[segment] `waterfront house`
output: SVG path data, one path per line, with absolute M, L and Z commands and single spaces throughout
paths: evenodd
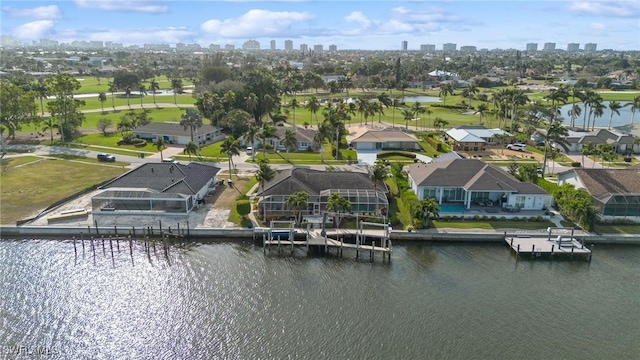
M 541 210 L 551 204 L 552 196 L 534 184 L 520 181 L 498 167 L 475 159 L 453 159 L 425 164 L 418 163 L 409 165 L 405 168 L 408 178 L 410 187 L 416 194 L 418 199 L 435 198 L 439 204 L 458 204 L 469 210 L 473 204 L 480 204 L 484 206 L 500 206 L 507 209 L 526 210 Z
M 191 141 L 191 131 L 188 127 L 186 130 L 183 126 L 176 122 L 163 122 L 161 123 L 151 123 L 137 128 L 132 131 L 132 137 L 144 139 L 150 142 L 155 142 L 160 138 L 167 144 L 185 145 Z M 225 135 L 220 128 L 215 127 L 208 124 L 204 124 L 196 130 L 195 129 L 193 134 L 194 142 L 198 145 L 205 145 L 223 139 Z
M 332 193 L 338 193 L 351 201 L 351 213 L 375 213 L 377 209 L 388 208 L 387 189 L 383 182 L 374 186 L 367 173 L 348 171 L 323 171 L 297 167 L 291 169 L 279 171 L 273 179 L 265 184 L 263 190 L 259 192 L 259 203 L 258 208 L 260 212 L 266 211 L 266 215 L 292 215 L 293 211 L 286 206 L 286 200 L 291 194 L 302 191 L 308 193 L 308 209 L 302 215 L 318 215 L 326 209 L 327 200 Z
M 219 168 L 206 164 L 192 162 L 187 165 L 176 163 L 146 163 L 114 179 L 99 187 L 102 191 L 95 195 L 91 199 L 93 214 L 112 214 L 123 215 L 152 213 L 177 214 L 187 214 L 204 201 L 204 197 L 216 186 Z
M 591 132 L 569 131 L 565 139 L 568 145 L 565 149 L 556 144 L 551 144 L 555 147 L 567 152 L 572 153 L 581 152 L 583 144 L 590 142 L 594 148 L 599 144 L 607 143 L 611 145 L 616 153 L 623 153 L 633 150 L 634 135 L 621 133 L 614 130 L 600 129 Z
M 558 175 L 558 186 L 566 183 L 574 185 L 577 189 L 583 189 L 591 195 L 594 206 L 598 209 L 600 219 L 607 219 L 626 218 L 640 222 L 640 166 L 636 166 L 624 169 L 596 169 L 576 168 L 563 172 Z
M 409 133 L 397 130 L 386 129 L 384 130 L 369 130 L 362 134 L 350 140 L 351 146 L 357 150 L 378 150 L 391 149 L 414 150 L 421 150 L 421 147 L 416 137 Z

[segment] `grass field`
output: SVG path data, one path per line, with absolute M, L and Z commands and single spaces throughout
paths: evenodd
M 597 225 L 596 228 L 599 233 L 606 234 L 621 234 L 636 235 L 640 234 L 640 225 Z
M 241 195 L 236 199 L 238 199 L 244 195 L 257 183 L 257 179 L 253 176 L 249 178 L 238 178 L 236 175 L 232 176 L 234 186 L 239 190 Z M 243 219 L 238 213 L 234 202 L 225 204 L 230 210 L 229 216 L 228 220 L 239 226 L 246 227 L 251 226 L 251 221 L 247 218 Z
M 477 229 L 494 230 L 511 229 L 534 230 L 546 229 L 546 228 L 555 226 L 552 222 L 548 221 L 536 222 L 512 221 L 447 221 L 433 220 L 432 223 L 435 228 L 440 229 L 446 228 L 467 229 Z
M 15 159 L 6 159 L 6 171 L 0 178 L 0 218 L 0 224 L 11 224 L 20 219 L 26 218 L 50 205 L 56 201 L 79 191 L 93 186 L 123 173 L 123 168 L 102 165 L 97 163 L 93 164 L 86 164 L 64 160 L 44 160 L 18 167 L 18 165 L 40 160 L 36 157 L 26 156 Z
M 114 80 L 112 77 L 101 77 L 98 82 L 98 78 L 91 76 L 77 76 L 76 78 L 82 87 L 74 93 L 79 94 L 107 92 L 108 90 L 108 83 Z M 155 78 L 159 85 L 160 90 L 167 90 L 171 89 L 171 81 L 165 76 L 160 76 Z M 188 79 L 182 79 L 183 87 L 188 87 L 193 85 Z M 142 81 L 141 84 L 146 86 L 147 90 L 149 88 L 151 78 L 147 81 Z M 134 89 L 136 92 L 138 89 Z

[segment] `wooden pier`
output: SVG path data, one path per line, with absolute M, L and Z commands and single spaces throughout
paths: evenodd
M 308 253 L 310 247 L 317 247 L 323 249 L 327 254 L 334 248 L 337 255 L 342 255 L 345 248 L 356 250 L 356 258 L 360 257 L 360 252 L 369 252 L 370 261 L 375 259 L 375 253 L 382 253 L 384 259 L 391 261 L 392 245 L 389 236 L 391 227 L 387 224 L 360 222 L 360 229 L 336 229 L 332 230 L 320 229 L 311 229 L 310 225 L 305 229 L 295 229 L 293 221 L 272 221 L 269 228 L 256 228 L 257 233 L 263 237 L 263 248 L 265 253 L 274 246 L 279 253 L 288 248 L 293 252 L 296 246 L 305 247 Z M 355 238 L 355 243 L 345 242 L 345 237 Z M 365 226 L 379 227 L 379 230 L 364 229 Z M 296 240 L 296 234 L 304 235 L 304 240 Z
M 592 251 L 582 242 L 575 238 L 573 229 L 557 228 L 548 228 L 548 236 L 523 236 L 505 237 L 505 241 L 516 254 L 516 256 L 523 254 L 529 255 L 533 258 L 540 257 L 544 255 L 552 259 L 555 256 L 568 256 L 572 259 L 574 255 L 586 258 L 590 261 L 592 256 Z M 553 230 L 560 230 L 561 234 L 552 235 Z

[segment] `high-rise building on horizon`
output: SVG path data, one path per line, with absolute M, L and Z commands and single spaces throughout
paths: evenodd
M 293 51 L 293 41 L 291 40 L 285 40 L 284 45 L 284 49 L 287 51 Z
M 260 50 L 260 43 L 256 40 L 248 40 L 243 43 L 242 48 L 244 50 Z
M 567 46 L 567 52 L 575 52 L 579 51 L 579 43 L 569 43 Z
M 225 50 L 228 51 L 234 51 L 235 49 L 235 45 L 231 44 L 226 44 L 225 46 Z
M 420 46 L 420 51 L 423 52 L 434 52 L 436 46 L 433 44 L 423 44 L 421 45 Z
M 329 52 L 335 52 L 333 53 L 337 52 L 337 45 L 333 44 L 329 45 Z
M 527 43 L 526 46 L 526 51 L 529 52 L 536 52 L 538 47 L 538 44 L 536 43 Z
M 545 51 L 555 51 L 556 47 L 556 43 L 555 43 L 547 42 L 549 43 L 545 43 L 543 49 Z
M 271 40 L 270 43 L 270 50 L 272 51 L 276 50 L 276 40 Z
M 457 47 L 457 44 L 453 43 L 444 43 L 443 46 L 443 51 L 456 51 Z
M 316 53 L 323 53 L 323 45 L 321 44 L 317 44 L 313 46 L 313 51 Z
M 300 44 L 299 48 L 301 52 L 306 53 L 308 52 L 308 45 L 304 43 Z
M 466 45 L 468 46 L 461 46 L 460 51 L 463 52 L 476 52 L 477 49 L 476 46 L 472 46 Z
M 408 49 L 408 41 L 404 40 L 401 43 L 401 50 L 403 51 L 407 51 Z
M 221 50 L 221 46 L 218 44 L 210 44 L 209 49 L 213 51 L 217 51 Z
M 595 43 L 586 43 L 584 49 L 585 52 L 596 52 L 597 50 L 597 44 Z

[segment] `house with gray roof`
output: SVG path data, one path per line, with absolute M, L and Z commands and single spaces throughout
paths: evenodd
M 414 150 L 420 150 L 422 149 L 416 137 L 409 133 L 397 130 L 386 129 L 382 130 L 369 130 L 357 137 L 350 140 L 351 146 L 358 150 L 378 150 L 391 149 Z
M 437 200 L 438 204 L 458 204 L 469 210 L 473 203 L 485 203 L 488 199 L 491 204 L 497 204 L 505 208 L 528 210 L 541 210 L 551 204 L 552 196 L 534 184 L 520 181 L 498 167 L 475 159 L 454 159 L 424 164 L 419 163 L 408 165 L 405 170 L 408 175 L 410 188 L 414 191 L 419 199 L 433 198 Z
M 590 132 L 572 131 L 568 131 L 568 134 L 565 138 L 568 147 L 564 148 L 557 144 L 551 144 L 555 147 L 568 152 L 581 152 L 583 144 L 591 143 L 594 148 L 599 144 L 607 143 L 611 145 L 616 153 L 624 153 L 628 151 L 633 151 L 635 137 L 630 134 L 621 133 L 615 130 L 600 129 Z
M 453 149 L 460 151 L 484 151 L 487 146 L 497 146 L 509 142 L 513 137 L 513 135 L 499 128 L 488 129 L 483 126 L 475 125 L 467 125 L 452 128 L 446 131 L 445 132 L 445 138 L 453 143 Z
M 558 186 L 566 183 L 574 185 L 578 189 L 583 189 L 591 195 L 593 204 L 598 210 L 598 216 L 602 219 L 612 219 L 623 218 L 640 222 L 640 166 L 637 165 L 632 167 L 624 169 L 598 169 L 576 168 L 563 172 L 558 175 Z
M 282 138 L 283 140 L 287 129 L 293 130 L 295 134 L 297 143 L 295 151 L 306 151 L 310 148 L 313 150 L 315 146 L 314 136 L 315 138 L 317 130 L 300 127 L 284 126 L 280 126 L 276 128 L 275 136 L 265 139 L 265 143 L 271 145 L 275 149 L 285 151 L 286 147 L 282 143 Z M 262 139 L 256 138 L 253 145 L 247 144 L 243 137 L 240 142 L 242 146 L 253 146 L 254 149 L 259 149 L 262 145 Z
M 333 193 L 338 193 L 351 201 L 351 213 L 375 213 L 377 209 L 388 208 L 387 189 L 383 181 L 374 186 L 367 173 L 347 171 L 326 171 L 314 170 L 307 168 L 296 167 L 288 170 L 279 171 L 273 179 L 265 184 L 263 190 L 258 193 L 260 198 L 258 208 L 260 213 L 266 210 L 266 215 L 292 215 L 293 211 L 287 208 L 286 200 L 291 194 L 302 191 L 308 193 L 308 210 L 302 215 L 317 215 L 326 210 L 326 206 L 329 196 Z
M 186 165 L 175 163 L 146 163 L 114 179 L 99 187 L 102 191 L 91 198 L 93 213 L 121 214 L 148 213 L 187 214 L 199 204 L 203 202 L 205 196 L 214 188 L 217 181 L 216 176 L 220 169 L 207 164 L 193 162 Z
M 190 127 L 186 129 L 177 122 L 157 122 L 138 127 L 132 131 L 133 137 L 144 139 L 151 142 L 156 142 L 160 137 L 167 144 L 185 145 L 191 141 L 191 132 Z M 225 135 L 220 128 L 215 127 L 208 124 L 204 124 L 193 132 L 193 141 L 198 145 L 205 145 L 220 140 L 224 139 Z

